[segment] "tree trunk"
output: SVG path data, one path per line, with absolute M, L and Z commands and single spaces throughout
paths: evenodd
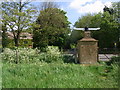
M 17 47 L 15 51 L 16 51 L 16 58 L 15 62 L 17 65 L 19 61 L 18 50 L 17 51 L 19 44 L 19 38 L 14 38 L 15 46 Z
M 19 60 L 18 51 L 17 49 L 19 48 L 16 48 L 16 59 L 15 63 L 18 64 Z
M 14 38 L 15 46 L 18 47 L 19 45 L 19 39 L 18 38 Z

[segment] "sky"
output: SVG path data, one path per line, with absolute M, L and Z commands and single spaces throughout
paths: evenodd
M 69 21 L 73 24 L 70 25 L 74 25 L 74 24 L 78 19 L 78 18 L 87 14 L 88 13 L 92 13 L 90 14 L 101 12 L 103 12 L 103 9 L 105 5 L 109 7 L 111 6 L 112 2 L 116 2 L 120 1 L 120 0 L 54 0 L 56 2 L 59 4 L 60 8 L 61 9 L 67 12 L 66 16 L 67 16 Z M 37 2 L 43 2 L 46 0 L 40 0 L 42 1 L 36 0 L 34 4 L 37 6 L 37 5 L 41 5 Z M 52 2 L 53 0 L 48 0 Z

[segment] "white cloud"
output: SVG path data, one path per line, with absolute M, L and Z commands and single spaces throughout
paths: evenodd
M 86 5 L 82 7 L 82 5 L 79 9 L 78 12 L 80 13 L 84 12 L 85 13 L 98 13 L 98 12 L 103 10 L 104 5 L 99 1 L 96 1 L 96 2 L 89 4 Z
M 69 6 L 73 8 L 77 9 L 82 5 L 83 5 L 87 2 L 91 2 L 93 0 L 73 0 L 70 4 Z
M 106 2 L 105 5 L 109 7 L 110 7 L 112 3 L 110 2 Z
M 82 14 L 89 13 L 95 13 L 102 12 L 105 5 L 109 7 L 111 4 L 111 2 L 104 2 L 104 3 L 100 0 L 95 1 L 97 0 L 74 0 L 70 3 L 69 7 L 77 10 L 77 12 Z

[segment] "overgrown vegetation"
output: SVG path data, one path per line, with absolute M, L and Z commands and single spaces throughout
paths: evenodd
M 105 65 L 91 66 L 84 66 L 77 64 L 65 64 L 55 63 L 47 64 L 49 63 L 44 63 L 38 62 L 40 63 L 26 64 L 17 64 L 19 65 L 13 64 L 4 64 L 3 67 L 3 88 L 118 88 L 118 79 L 117 74 L 118 68 L 116 67 L 109 67 Z
M 95 65 L 88 65 L 84 66 L 79 64 L 75 64 L 75 57 L 68 55 L 64 55 L 58 48 L 64 48 L 66 49 L 71 48 L 75 48 L 76 42 L 79 39 L 83 37 L 82 31 L 78 33 L 77 31 L 75 34 L 74 29 L 70 36 L 68 35 L 70 29 L 69 25 L 70 23 L 66 15 L 66 12 L 60 9 L 53 3 L 49 2 L 47 5 L 46 1 L 43 5 L 39 15 L 36 20 L 34 19 L 37 14 L 34 12 L 37 12 L 35 8 L 28 3 L 30 2 L 23 2 L 21 0 L 18 2 L 2 2 L 2 8 L 3 16 L 2 23 L 3 27 L 1 32 L 2 34 L 2 53 L 0 53 L 0 57 L 2 58 L 3 68 L 0 62 L 0 70 L 2 67 L 2 72 L 0 72 L 0 76 L 2 75 L 2 86 L 4 88 L 118 88 L 118 83 L 119 77 L 118 73 L 120 62 L 120 57 L 113 57 L 111 61 L 107 62 L 101 62 Z M 102 13 L 97 14 L 93 15 L 89 15 L 81 17 L 74 25 L 76 27 L 86 27 L 84 26 L 93 27 L 100 27 L 101 29 L 100 31 L 92 32 L 92 36 L 98 40 L 99 40 L 99 48 L 113 48 L 116 41 L 118 47 L 120 46 L 118 40 L 119 33 L 118 29 L 120 25 L 118 24 L 117 17 L 114 12 L 110 13 L 108 7 L 108 12 L 107 10 Z M 40 49 L 23 48 L 18 48 L 19 44 L 21 47 L 25 45 L 27 48 L 28 44 L 23 43 L 24 41 L 20 40 L 20 34 L 23 32 L 29 32 L 33 33 L 33 43 L 34 48 L 38 48 Z M 6 34 L 9 31 L 13 32 L 14 44 L 9 45 L 8 41 L 10 41 Z M 117 3 L 114 3 L 113 10 L 118 10 Z M 9 46 L 18 46 L 11 49 L 5 48 Z M 55 45 L 53 46 L 47 46 L 49 45 Z M 53 47 L 57 45 L 59 47 Z M 0 82 L 1 85 L 1 79 Z M 31 39 L 30 42 L 31 44 Z
M 118 88 L 118 71 L 119 67 L 118 64 L 115 59 L 118 59 L 119 61 L 119 58 L 113 58 L 114 60 L 115 61 L 110 64 L 108 66 L 108 64 L 104 62 L 100 62 L 99 64 L 93 65 L 83 66 L 83 65 L 72 63 L 74 62 L 74 58 L 71 58 L 71 56 L 66 56 L 68 55 L 63 56 L 62 52 L 59 51 L 58 47 L 49 46 L 46 51 L 47 52 L 41 53 L 38 49 L 18 48 L 18 52 L 19 63 L 15 64 L 16 57 L 15 53 L 15 49 L 13 50 L 9 49 L 5 49 L 3 53 L 1 54 L 3 59 L 2 81 L 2 87 L 5 88 Z
M 63 58 L 63 57 L 60 51 L 59 52 L 59 48 L 54 46 L 49 46 L 46 48 L 46 52 L 39 52 L 41 51 L 37 49 L 25 48 L 15 48 L 13 49 L 5 48 L 3 53 L 2 54 L 1 53 L 3 62 L 12 63 L 17 63 L 15 62 L 20 63 L 33 63 L 38 62 L 42 61 L 40 62 L 45 62 L 49 63 L 57 61 L 60 62 L 62 62 Z

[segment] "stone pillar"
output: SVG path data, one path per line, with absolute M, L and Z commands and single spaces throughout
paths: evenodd
M 78 48 L 78 58 L 80 63 L 83 64 L 92 64 L 97 63 L 98 57 L 98 45 L 97 47 L 98 43 L 98 40 L 96 40 L 93 38 L 91 38 L 90 31 L 85 31 L 84 34 L 84 38 L 82 38 L 82 39 L 78 41 L 77 50 Z

